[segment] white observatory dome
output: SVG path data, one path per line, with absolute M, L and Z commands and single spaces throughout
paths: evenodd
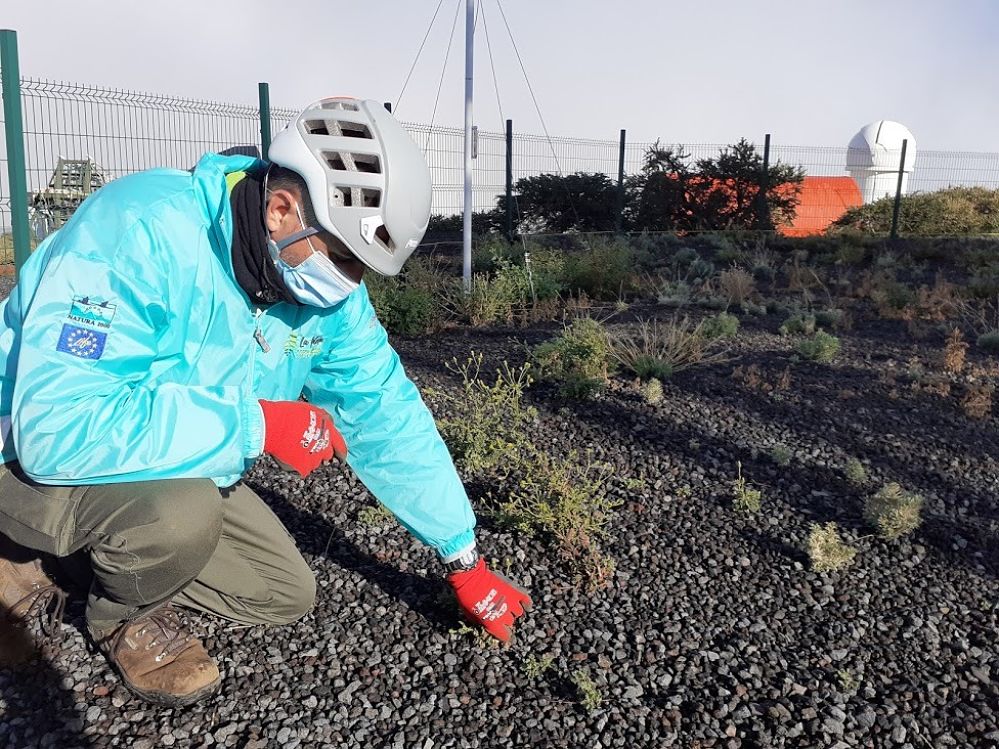
M 914 167 L 916 155 L 916 142 L 913 134 L 902 124 L 888 120 L 880 120 L 864 126 L 850 141 L 847 154 L 847 170 L 857 183 L 866 203 L 895 193 L 901 160 L 903 139 L 907 141 L 902 188 L 903 195 L 907 192 L 908 178 Z

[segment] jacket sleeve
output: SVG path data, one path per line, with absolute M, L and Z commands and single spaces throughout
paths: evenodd
M 72 225 L 58 232 L 32 272 L 38 275 L 35 293 L 21 302 L 21 327 L 13 396 L 12 433 L 19 461 L 28 477 L 45 484 L 93 484 L 171 478 L 208 478 L 243 473 L 251 459 L 259 455 L 262 438 L 262 415 L 257 401 L 247 398 L 243 387 L 164 382 L 150 385 L 184 354 L 185 310 L 172 308 L 168 288 L 171 284 L 181 307 L 183 282 L 155 264 L 152 231 L 138 222 L 108 251 L 76 250 Z M 87 246 L 87 237 L 81 235 L 79 245 Z M 186 239 L 200 241 L 194 233 Z
M 412 534 L 447 558 L 473 545 L 475 518 L 462 484 L 432 416 L 412 381 L 407 377 L 397 354 L 389 344 L 386 332 L 377 319 L 363 284 L 330 319 L 342 316 L 329 353 L 315 363 L 303 392 L 311 402 L 330 411 L 348 446 L 348 463 L 376 498 L 387 507 Z

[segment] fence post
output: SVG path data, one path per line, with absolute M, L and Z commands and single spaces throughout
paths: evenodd
M 620 233 L 622 228 L 623 214 L 625 203 L 624 178 L 626 135 L 626 130 L 621 128 L 620 134 L 618 169 L 618 180 L 617 191 L 618 202 L 615 220 L 615 232 Z
M 0 30 L 0 72 L 2 76 L 2 89 L 11 209 L 12 217 L 12 236 L 14 248 L 15 271 L 19 273 L 30 254 L 30 245 L 24 135 L 16 31 L 12 30 Z
M 262 159 L 267 160 L 271 138 L 271 118 L 269 96 L 269 84 L 266 82 L 258 82 L 258 89 L 260 125 Z
M 765 137 L 762 170 L 760 185 L 758 217 L 760 228 L 764 230 L 768 230 L 772 229 L 768 199 L 771 134 L 767 133 Z
M 898 236 L 898 227 L 904 175 L 907 144 L 907 139 L 903 139 L 902 144 L 896 192 L 894 203 L 890 239 L 895 240 Z
M 505 178 L 505 231 L 508 243 L 513 241 L 513 200 L 512 196 L 513 178 L 513 128 L 512 119 L 506 119 Z

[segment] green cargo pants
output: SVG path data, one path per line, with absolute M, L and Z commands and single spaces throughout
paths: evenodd
M 181 479 L 71 487 L 42 485 L 31 481 L 15 462 L 0 467 L 0 531 L 18 544 L 56 557 L 69 575 L 90 585 L 86 616 L 91 633 L 100 636 L 169 600 L 244 624 L 287 624 L 300 618 L 311 608 L 315 597 L 315 578 L 287 530 L 261 498 L 243 484 L 222 492 L 208 479 Z

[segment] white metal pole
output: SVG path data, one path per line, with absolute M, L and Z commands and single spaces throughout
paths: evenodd
M 471 250 L 472 230 L 472 122 L 473 84 L 474 19 L 475 0 L 466 0 L 465 68 L 465 107 L 464 130 L 464 193 L 463 216 L 463 279 L 466 293 L 471 292 L 472 268 L 472 254 Z

